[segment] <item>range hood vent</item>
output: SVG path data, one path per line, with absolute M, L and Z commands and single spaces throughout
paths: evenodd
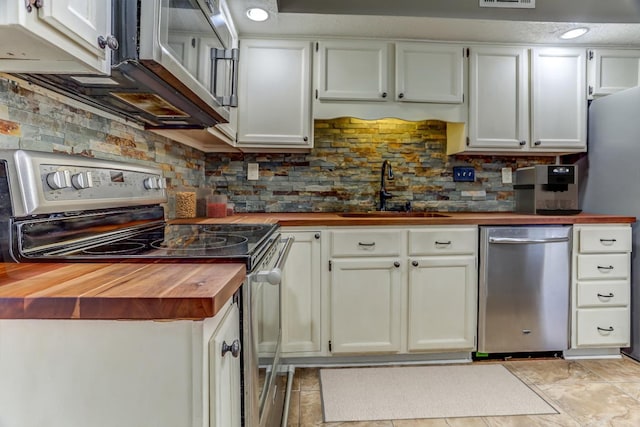
M 513 8 L 517 9 L 524 8 L 535 8 L 535 0 L 479 0 L 479 7 L 500 8 Z

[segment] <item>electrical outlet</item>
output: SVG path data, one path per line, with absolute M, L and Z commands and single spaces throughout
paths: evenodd
M 453 178 L 454 182 L 475 182 L 475 169 L 472 167 L 464 167 L 461 166 L 453 168 Z
M 507 184 L 512 183 L 512 169 L 510 168 L 502 168 L 501 170 L 502 178 L 502 182 L 503 184 Z
M 259 164 L 257 163 L 248 163 L 247 168 L 247 179 L 250 180 L 258 180 L 259 178 Z

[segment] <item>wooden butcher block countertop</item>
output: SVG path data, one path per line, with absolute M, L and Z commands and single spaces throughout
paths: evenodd
M 378 226 L 390 225 L 400 226 L 423 225 L 519 225 L 542 224 L 591 224 L 632 223 L 636 221 L 635 217 L 616 215 L 609 215 L 582 213 L 575 215 L 558 215 L 552 216 L 511 213 L 457 212 L 444 212 L 436 217 L 414 217 L 400 213 L 393 213 L 388 217 L 375 214 L 369 217 L 354 217 L 347 213 L 240 213 L 224 218 L 201 218 L 173 221 L 177 223 L 277 223 L 284 227 L 295 226 Z
M 0 272 L 0 319 L 136 319 L 145 320 L 200 319 L 214 316 L 240 286 L 245 278 L 246 270 L 243 264 L 147 263 L 3 263 Z M 636 218 L 626 216 L 583 214 L 567 216 L 548 216 L 507 213 L 445 213 L 440 217 L 414 217 L 401 215 L 392 217 L 355 217 L 343 216 L 339 213 L 252 213 L 238 214 L 224 218 L 201 218 L 171 221 L 175 223 L 278 223 L 282 226 L 405 226 L 428 225 L 497 225 L 634 223 Z
M 246 273 L 244 264 L 225 264 L 167 263 L 152 264 L 138 263 L 75 263 L 2 263 L 0 271 L 0 319 L 129 319 L 133 320 L 200 319 L 214 316 L 242 284 Z

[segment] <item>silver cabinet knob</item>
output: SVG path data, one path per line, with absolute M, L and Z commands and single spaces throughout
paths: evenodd
M 412 266 L 416 267 L 420 266 L 419 265 L 418 261 L 414 260 L 413 262 L 412 260 Z
M 225 353 L 231 352 L 231 354 L 234 358 L 238 357 L 240 353 L 241 347 L 240 343 L 238 339 L 235 339 L 230 345 L 225 342 L 227 341 L 223 341 L 221 353 L 222 357 L 223 357 L 227 354 Z
M 404 98 L 404 94 L 403 93 L 399 93 L 398 96 L 399 99 L 403 99 Z
M 399 261 L 395 261 L 393 264 L 394 267 L 399 268 L 401 264 L 400 263 Z
M 315 239 L 320 239 L 321 235 L 320 233 L 316 233 L 314 236 Z
M 382 98 L 386 98 L 388 96 L 387 92 L 383 92 L 381 95 Z
M 539 140 L 537 141 L 535 141 L 534 144 L 535 146 L 539 146 L 541 145 L 541 141 Z
M 519 145 L 522 146 L 526 145 L 526 141 L 524 140 L 520 141 L 519 140 Z
M 119 43 L 117 39 L 113 35 L 109 35 L 105 38 L 104 36 L 100 35 L 97 40 L 98 46 L 102 49 L 106 49 L 104 48 L 108 47 L 112 50 L 118 50 L 119 46 Z

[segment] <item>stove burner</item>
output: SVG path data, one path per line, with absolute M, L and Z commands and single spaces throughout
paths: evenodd
M 151 246 L 157 249 L 170 250 L 196 251 L 209 250 L 226 249 L 241 245 L 245 245 L 248 240 L 246 237 L 232 234 L 226 234 L 220 233 L 218 234 L 195 235 L 189 236 L 180 236 L 172 238 L 166 238 L 162 240 L 158 240 L 151 243 Z
M 145 248 L 145 244 L 137 242 L 121 242 L 117 243 L 109 244 L 83 250 L 82 253 L 86 254 L 95 255 L 123 254 L 130 254 L 135 253 L 141 249 Z
M 262 225 L 250 224 L 245 225 L 239 224 L 223 224 L 221 225 L 216 225 L 203 227 L 203 231 L 207 233 L 217 233 L 222 231 L 225 232 L 230 230 L 235 233 L 249 232 L 253 232 L 261 230 L 266 227 Z

